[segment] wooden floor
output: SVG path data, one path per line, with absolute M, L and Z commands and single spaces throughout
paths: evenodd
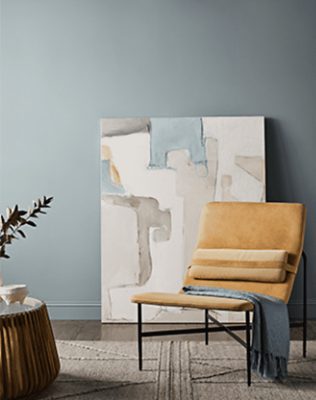
M 93 340 L 116 341 L 134 341 L 137 337 L 137 324 L 101 324 L 100 321 L 86 321 L 78 320 L 74 321 L 68 320 L 59 321 L 52 321 L 53 330 L 56 339 L 63 340 Z M 144 330 L 174 329 L 191 327 L 202 327 L 202 325 L 188 324 L 144 324 Z M 163 336 L 149 339 L 153 340 L 204 340 L 203 334 L 194 334 L 193 335 Z M 308 340 L 316 340 L 316 321 L 308 321 Z M 219 333 L 210 333 L 209 340 L 233 340 L 225 333 L 221 332 Z M 300 340 L 302 336 L 302 328 L 291 328 L 291 340 Z M 240 333 L 242 336 L 244 333 Z

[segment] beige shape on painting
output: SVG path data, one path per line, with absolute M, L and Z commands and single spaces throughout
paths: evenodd
M 232 183 L 233 183 L 231 175 L 222 175 L 221 180 L 221 185 L 222 193 L 221 198 L 222 196 L 222 201 L 238 201 L 238 200 L 232 193 Z
M 188 150 L 176 150 L 168 153 L 167 164 L 169 168 L 173 168 L 176 172 L 176 189 L 177 195 L 183 197 L 184 205 L 183 217 L 184 237 L 184 259 L 185 263 L 184 268 L 186 268 L 190 263 L 193 251 L 195 247 L 196 240 L 201 209 L 205 203 L 214 200 L 216 178 L 217 162 L 217 141 L 209 137 L 206 141 L 206 153 L 207 165 L 203 164 L 196 165 L 192 161 Z
M 235 156 L 235 164 L 247 172 L 253 177 L 259 181 L 262 182 L 264 177 L 264 162 L 262 157 L 256 156 Z

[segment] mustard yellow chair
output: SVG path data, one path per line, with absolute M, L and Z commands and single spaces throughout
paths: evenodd
M 303 248 L 306 213 L 303 204 L 279 203 L 219 202 L 206 203 L 202 211 L 196 248 L 192 261 L 186 272 L 183 285 L 209 286 L 246 291 L 274 296 L 288 303 L 302 255 L 304 263 L 303 278 L 303 321 L 290 326 L 303 326 L 303 356 L 306 357 L 306 322 L 307 318 L 306 309 L 306 264 L 307 260 Z M 139 369 L 142 370 L 142 338 L 152 336 L 199 333 L 205 333 L 205 343 L 208 344 L 208 333 L 216 331 L 225 331 L 246 348 L 247 360 L 247 383 L 251 384 L 250 350 L 250 333 L 251 329 L 250 314 L 253 309 L 253 304 L 245 300 L 204 296 L 185 295 L 181 289 L 179 293 L 152 292 L 134 295 L 130 301 L 138 304 L 138 335 Z M 142 328 L 142 304 L 173 307 L 184 307 L 204 310 L 204 328 L 191 328 L 178 330 L 156 331 L 144 332 Z M 225 326 L 209 314 L 208 310 L 220 310 L 240 312 L 245 312 L 245 324 Z M 236 330 L 246 330 L 246 341 L 235 334 Z M 208 324 L 209 319 L 217 325 L 210 328 Z M 269 259 L 271 255 L 278 258 Z

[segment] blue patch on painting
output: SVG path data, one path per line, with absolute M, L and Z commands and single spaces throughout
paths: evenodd
M 207 163 L 202 128 L 202 122 L 201 118 L 151 118 L 151 122 L 150 167 L 157 168 L 167 168 L 167 153 L 174 150 L 186 149 L 189 151 L 191 159 L 195 164 Z
M 110 164 L 109 160 L 102 160 L 101 168 L 102 184 L 102 193 L 107 193 L 107 194 L 111 193 L 120 194 L 125 193 L 124 187 L 121 185 L 116 184 L 112 181 L 110 173 Z

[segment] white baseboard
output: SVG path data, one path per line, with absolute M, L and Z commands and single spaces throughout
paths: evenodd
M 101 320 L 101 304 L 97 302 L 65 302 L 48 301 L 46 304 L 48 308 L 51 319 L 60 320 Z M 303 314 L 302 313 L 303 306 L 302 302 L 292 302 L 288 305 L 289 309 L 290 318 L 299 320 L 302 319 Z M 307 315 L 308 319 L 316 319 L 316 298 L 311 298 L 313 299 L 308 299 L 307 308 Z
M 63 302 L 47 301 L 46 304 L 48 308 L 49 314 L 51 319 L 58 320 L 101 320 L 101 304 L 97 302 Z

